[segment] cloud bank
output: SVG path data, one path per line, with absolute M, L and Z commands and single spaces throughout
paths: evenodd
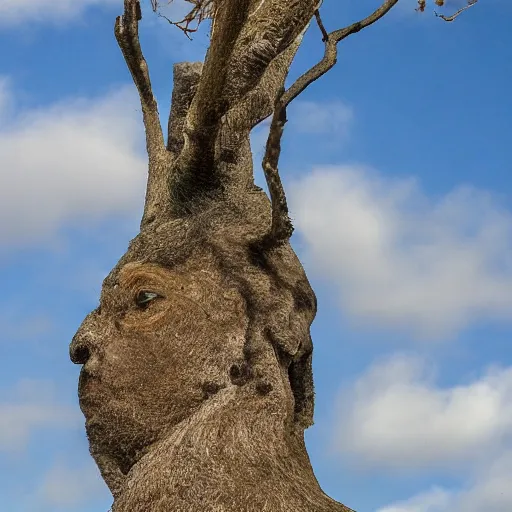
M 354 115 L 352 107 L 339 100 L 333 100 L 326 102 L 318 102 L 298 100 L 290 105 L 290 124 L 298 133 L 307 134 L 329 134 L 330 139 L 335 139 L 337 143 L 347 138 L 354 119 Z
M 8 220 L 0 225 L 0 234 L 3 244 L 15 247 L 42 242 L 52 238 L 60 228 L 73 222 L 89 223 L 109 215 L 135 212 L 142 206 L 147 166 L 142 150 L 144 139 L 136 95 L 132 87 L 121 87 L 99 98 L 80 98 L 26 111 L 16 112 L 15 99 L 5 78 L 0 84 L 0 116 L 3 126 L 0 130 L 0 216 Z
M 28 21 L 33 22 L 42 23 L 46 22 L 55 23 L 76 19 L 88 8 L 94 6 L 119 6 L 119 0 L 2 0 L 0 3 L 0 27 L 24 24 Z
M 436 384 L 435 370 L 418 357 L 395 355 L 372 366 L 342 393 L 338 405 L 339 416 L 335 433 L 335 446 L 339 453 L 361 466 L 383 470 L 399 470 L 406 472 L 434 469 L 466 479 L 462 488 L 446 489 L 438 486 L 419 493 L 407 499 L 380 508 L 377 512 L 501 512 L 512 509 L 512 491 L 510 485 L 512 475 L 512 368 L 492 368 L 473 381 L 453 387 L 443 387 Z
M 410 498 L 378 509 L 377 512 L 482 512 L 501 512 L 512 510 L 512 491 L 510 485 L 512 477 L 512 451 L 508 452 L 491 463 L 477 469 L 471 480 L 465 488 L 453 490 L 435 487 Z
M 436 339 L 453 336 L 474 322 L 484 319 L 512 319 L 512 214 L 499 206 L 488 193 L 464 185 L 432 201 L 423 194 L 414 180 L 385 178 L 367 168 L 351 166 L 318 167 L 304 178 L 287 186 L 292 215 L 308 247 L 306 256 L 312 272 L 327 279 L 337 288 L 343 313 L 357 322 L 379 328 L 400 329 L 420 339 Z
M 463 385 L 450 388 L 439 387 L 435 381 L 435 371 L 419 358 L 401 355 L 396 355 L 370 367 L 341 397 L 338 410 L 342 412 L 336 433 L 338 450 L 343 453 L 354 455 L 359 462 L 368 466 L 410 470 L 434 466 L 439 468 L 456 467 L 469 462 L 474 464 L 493 453 L 500 453 L 512 435 L 512 368 L 491 368 L 478 379 Z

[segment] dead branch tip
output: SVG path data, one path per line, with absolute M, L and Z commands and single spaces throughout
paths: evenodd
M 160 17 L 165 19 L 172 25 L 178 28 L 191 40 L 190 34 L 198 31 L 199 26 L 204 20 L 213 18 L 215 10 L 214 0 L 184 0 L 194 6 L 192 8 L 182 20 L 174 22 L 159 12 L 159 7 L 160 3 L 159 0 L 151 0 L 152 10 Z M 195 27 L 189 26 L 194 22 L 196 23 Z M 172 3 L 172 0 L 168 0 L 168 3 Z
M 452 15 L 450 16 L 445 16 L 447 15 L 440 14 L 435 11 L 434 12 L 435 16 L 438 17 L 447 22 L 453 22 L 460 14 L 476 4 L 479 0 L 468 0 L 468 1 L 467 5 L 461 8 Z M 435 3 L 438 5 L 444 5 L 444 2 L 440 4 Z
M 327 33 L 323 27 L 319 14 L 315 13 L 318 22 L 323 35 L 323 39 L 325 46 L 324 55 L 320 62 L 315 65 L 298 78 L 283 95 L 282 101 L 286 106 L 296 97 L 304 91 L 308 86 L 319 78 L 332 68 L 336 64 L 337 58 L 337 44 L 350 35 L 358 32 L 371 25 L 388 13 L 398 2 L 398 0 L 386 0 L 382 5 L 366 18 L 350 25 L 344 28 Z

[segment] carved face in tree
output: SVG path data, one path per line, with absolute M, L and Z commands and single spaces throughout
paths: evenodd
M 300 429 L 308 424 L 312 410 L 311 351 L 309 327 L 316 310 L 315 298 L 297 259 L 289 247 L 277 250 L 272 258 L 258 259 L 246 238 L 252 232 L 247 226 L 215 228 L 215 221 L 210 217 L 210 236 L 198 242 L 197 226 L 205 227 L 206 220 L 195 221 L 192 228 L 185 222 L 176 221 L 161 227 L 159 233 L 141 233 L 131 244 L 127 253 L 104 281 L 99 307 L 87 316 L 74 338 L 71 347 L 71 360 L 83 365 L 79 386 L 80 405 L 86 418 L 91 450 L 101 468 L 102 457 L 112 460 L 124 475 L 155 441 L 163 439 L 173 428 L 230 387 L 243 388 L 247 396 L 265 397 L 280 404 L 280 409 L 290 412 Z
M 81 407 L 87 419 L 88 434 L 94 439 L 102 439 L 110 432 L 115 435 L 123 464 L 131 465 L 145 447 L 196 410 L 205 399 L 227 385 L 230 365 L 235 361 L 228 356 L 237 354 L 242 358 L 244 321 L 242 316 L 243 304 L 240 295 L 234 290 L 222 288 L 217 275 L 195 261 L 185 269 L 168 269 L 156 264 L 128 263 L 120 269 L 112 284 L 104 284 L 100 307 L 88 316 L 77 335 L 74 357 L 77 362 L 84 363 L 79 386 Z
M 140 96 L 148 156 L 148 181 L 140 234 L 131 242 L 127 252 L 104 281 L 99 308 L 86 317 L 71 343 L 71 360 L 83 366 L 79 386 L 80 405 L 85 415 L 91 452 L 114 496 L 113 512 L 151 512 L 223 510 L 233 512 L 260 510 L 310 512 L 351 511 L 323 494 L 315 477 L 304 445 L 303 430 L 313 423 L 312 345 L 309 330 L 316 312 L 316 298 L 289 241 L 293 231 L 278 166 L 287 105 L 336 63 L 338 42 L 378 21 L 399 1 L 386 0 L 371 15 L 345 28 L 327 32 L 320 18 L 319 0 L 185 0 L 194 7 L 181 26 L 186 32 L 191 19 L 214 18 L 205 63 L 176 63 L 167 141 L 165 142 L 147 65 L 139 42 L 140 0 L 124 0 L 124 13 L 116 18 L 114 33 Z M 284 84 L 293 59 L 312 18 L 316 17 L 325 45 L 324 58 L 286 89 Z M 254 186 L 249 132 L 270 115 L 272 119 L 262 165 L 271 200 Z M 468 0 L 468 5 L 444 20 L 450 21 L 478 0 Z M 418 9 L 423 10 L 427 2 L 420 0 Z

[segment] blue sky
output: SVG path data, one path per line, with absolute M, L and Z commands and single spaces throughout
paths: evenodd
M 512 312 L 512 99 L 509 91 L 512 80 L 512 4 L 504 0 L 483 0 L 450 25 L 435 18 L 431 10 L 419 16 L 413 0 L 402 0 L 391 13 L 375 25 L 340 44 L 338 65 L 290 106 L 280 165 L 296 227 L 293 243 L 318 294 L 319 312 L 312 331 L 315 346 L 316 424 L 306 432 L 309 454 L 324 491 L 360 512 L 502 512 L 512 509 L 512 354 L 510 343 Z M 3 285 L 0 314 L 0 467 L 3 510 L 14 512 L 95 512 L 108 510 L 112 500 L 90 457 L 76 394 L 78 369 L 68 361 L 68 343 L 84 316 L 97 305 L 101 281 L 137 232 L 142 208 L 146 166 L 140 109 L 132 82 L 113 36 L 113 20 L 122 10 L 122 0 L 2 0 L 0 12 L 0 154 L 0 280 Z M 141 27 L 141 35 L 163 121 L 168 115 L 174 62 L 202 59 L 208 42 L 205 29 L 190 41 L 163 20 L 146 11 Z M 334 30 L 368 14 L 380 3 L 372 0 L 325 0 L 322 9 L 325 26 Z M 322 50 L 318 29 L 312 24 L 290 73 L 292 79 L 320 58 Z M 253 139 L 258 183 L 262 184 L 259 159 L 268 126 L 256 128 Z M 179 1 L 165 12 L 176 19 L 184 10 Z M 464 1 L 453 0 L 446 7 L 456 10 Z

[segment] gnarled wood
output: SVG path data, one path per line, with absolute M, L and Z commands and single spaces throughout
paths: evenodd
M 187 114 L 197 89 L 201 77 L 203 62 L 183 62 L 174 65 L 173 73 L 174 83 L 171 101 L 171 111 L 169 116 L 167 150 L 177 156 L 182 150 L 184 143 L 183 131 Z
M 149 168 L 145 208 L 140 232 L 103 283 L 99 307 L 86 317 L 69 346 L 71 361 L 83 365 L 79 383 L 80 406 L 84 414 L 91 453 L 114 497 L 113 512 L 351 512 L 349 508 L 325 495 L 316 480 L 304 442 L 304 430 L 313 424 L 314 395 L 310 327 L 316 313 L 316 298 L 302 266 L 289 243 L 292 229 L 278 167 L 287 104 L 334 63 L 331 56 L 337 42 L 381 18 L 398 0 L 388 0 L 371 17 L 326 36 L 326 61 L 311 70 L 285 92 L 285 78 L 304 34 L 315 14 L 320 22 L 317 0 L 212 0 L 207 2 L 213 18 L 210 47 L 204 63 L 179 63 L 174 68 L 174 87 L 165 146 L 146 64 L 138 41 L 139 0 L 124 0 L 124 14 L 116 20 L 115 34 L 140 95 L 146 132 Z M 255 187 L 249 138 L 252 127 L 273 115 L 263 165 L 271 198 Z

